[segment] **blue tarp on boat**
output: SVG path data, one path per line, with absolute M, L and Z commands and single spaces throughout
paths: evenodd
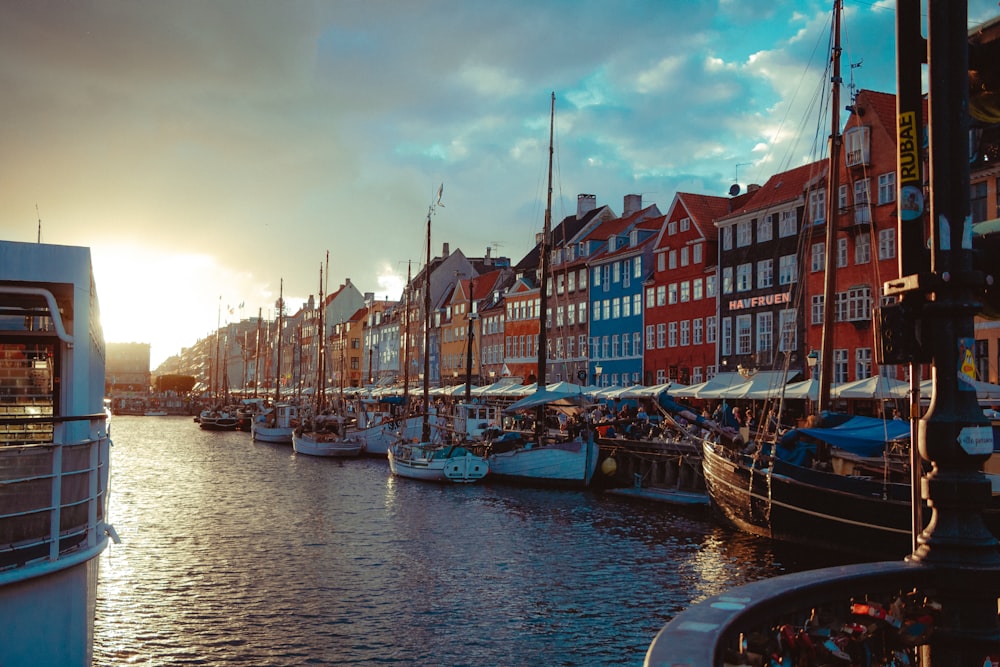
M 854 416 L 836 426 L 828 428 L 808 428 L 796 429 L 798 433 L 809 436 L 860 456 L 868 457 L 881 455 L 886 442 L 908 439 L 910 434 L 910 425 L 908 421 L 892 420 L 884 420 L 872 417 Z

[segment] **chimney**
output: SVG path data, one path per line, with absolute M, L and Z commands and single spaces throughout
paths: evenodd
M 449 257 L 450 253 L 450 247 L 448 242 L 444 242 L 443 244 L 442 251 L 442 259 Z
M 623 207 L 623 217 L 637 212 L 642 209 L 642 194 L 629 194 L 624 196 Z
M 590 194 L 578 194 L 577 214 L 576 217 L 580 219 L 589 212 L 596 208 L 596 195 Z

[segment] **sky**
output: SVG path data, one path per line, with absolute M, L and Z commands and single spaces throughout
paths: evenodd
M 556 96 L 552 217 L 555 222 L 576 211 L 576 195 L 587 192 L 620 215 L 624 195 L 637 194 L 666 212 L 677 191 L 725 195 L 733 184 L 762 183 L 772 174 L 821 157 L 829 127 L 818 104 L 827 90 L 832 1 L 794 0 L 395 0 L 3 0 L 0 11 L 0 239 L 91 247 L 106 341 L 150 343 L 152 368 L 227 322 L 259 314 L 272 319 L 281 281 L 292 311 L 319 290 L 320 268 L 329 252 L 328 292 L 348 280 L 379 298 L 398 299 L 410 265 L 415 274 L 425 260 L 426 222 L 432 206 L 432 253 L 439 256 L 444 242 L 470 256 L 507 256 L 515 263 L 531 249 L 544 220 L 551 94 Z M 843 21 L 843 101 L 853 88 L 895 92 L 894 1 L 846 0 Z M 996 0 L 969 0 L 970 25 L 1000 15 Z

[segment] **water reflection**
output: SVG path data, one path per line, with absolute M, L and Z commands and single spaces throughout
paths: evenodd
M 124 541 L 103 556 L 94 654 L 97 667 L 127 664 L 285 665 L 390 662 L 402 664 L 639 664 L 652 638 L 670 617 L 693 602 L 753 579 L 812 565 L 784 558 L 766 542 L 725 530 L 701 516 L 584 492 L 525 489 L 491 484 L 440 486 L 390 476 L 386 460 L 331 460 L 297 456 L 287 447 L 253 442 L 246 434 L 205 432 L 186 418 L 121 418 L 116 419 L 111 517 Z

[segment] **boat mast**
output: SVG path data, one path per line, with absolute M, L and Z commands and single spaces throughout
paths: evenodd
M 324 356 L 325 344 L 325 326 L 324 317 L 325 305 L 324 301 L 325 297 L 323 286 L 323 278 L 324 268 L 321 264 L 320 271 L 319 302 L 318 327 L 317 356 L 317 368 L 318 368 L 316 409 L 317 415 L 322 412 L 325 396 L 325 360 Z M 328 252 L 327 250 L 326 260 L 328 266 Z
M 409 379 L 410 347 L 410 334 L 409 319 L 411 303 L 412 283 L 412 271 L 411 262 L 408 262 L 408 271 L 405 292 L 405 305 L 403 315 L 403 343 L 402 347 L 403 351 L 403 405 L 408 407 Z
M 262 323 L 262 308 L 259 307 L 256 329 L 254 376 L 253 375 L 254 390 L 253 397 L 258 398 L 260 359 L 261 323 Z
M 430 362 L 429 358 L 430 328 L 430 309 L 431 305 L 430 284 L 431 260 L 431 219 L 434 208 L 433 203 L 428 211 L 426 241 L 427 260 L 424 270 L 424 293 L 423 297 L 424 311 L 423 354 L 423 404 L 422 441 L 426 442 L 430 441 L 429 407 L 429 380 Z
M 550 109 L 550 129 L 547 194 L 542 236 L 540 243 L 539 264 L 539 331 L 537 355 L 537 380 L 536 391 L 543 391 L 547 383 L 547 337 L 548 319 L 547 315 L 548 305 L 548 283 L 551 225 L 552 188 L 554 120 L 555 95 L 552 91 Z M 536 435 L 540 443 L 545 436 L 545 407 L 539 405 L 536 416 Z
M 822 331 L 818 414 L 831 409 L 831 386 L 834 373 L 833 362 L 833 334 L 836 300 L 836 284 L 835 280 L 836 262 L 836 217 L 839 211 L 839 169 L 842 141 L 839 116 L 841 76 L 840 62 L 841 52 L 840 25 L 842 0 L 834 0 L 831 94 L 831 133 L 829 143 L 828 179 L 825 245 L 824 301 Z
M 281 343 L 282 339 L 283 311 L 284 304 L 283 299 L 283 277 L 280 281 L 279 293 L 277 325 L 276 354 L 277 358 L 276 363 L 276 370 L 275 393 L 274 404 L 276 407 L 280 400 L 281 362 Z

